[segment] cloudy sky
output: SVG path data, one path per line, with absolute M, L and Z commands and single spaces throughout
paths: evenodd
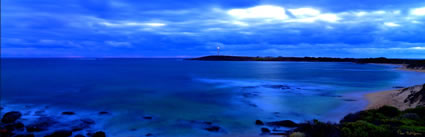
M 231 55 L 268 56 L 316 56 L 339 57 L 377 57 L 408 58 L 425 58 L 425 0 L 419 0 L 247 0 L 186 0 L 182 1 L 174 0 L 1 0 L 1 41 L 1 52 L 3 57 L 191 57 L 215 54 L 217 45 L 221 47 L 222 54 Z

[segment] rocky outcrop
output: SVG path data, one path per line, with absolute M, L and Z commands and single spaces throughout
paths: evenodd
M 46 137 L 68 137 L 72 135 L 72 131 L 64 130 L 58 130 L 60 131 L 55 131 L 55 132 L 49 135 L 45 136 Z
M 59 122 L 58 118 L 47 116 L 39 116 L 36 114 L 33 115 L 39 117 L 25 125 L 21 122 L 27 120 L 26 118 L 21 118 L 22 114 L 16 111 L 12 111 L 7 113 L 1 118 L 0 127 L 0 137 L 35 137 L 35 133 L 37 136 L 52 137 L 68 137 L 72 136 L 73 132 L 78 132 L 83 130 L 88 129 L 96 122 L 91 119 L 80 119 L 64 122 Z M 103 131 L 98 131 L 87 136 L 94 137 L 105 137 L 106 135 Z M 54 128 L 61 129 L 56 131 L 52 132 L 51 133 L 51 129 L 56 129 Z M 74 135 L 80 137 L 85 135 Z
M 299 125 L 294 122 L 290 120 L 283 120 L 281 121 L 269 122 L 265 123 L 270 126 L 286 127 L 295 127 Z
M 94 133 L 92 137 L 106 137 L 106 136 L 105 132 L 101 131 L 97 131 L 99 132 Z
M 264 134 L 270 134 L 271 133 L 270 129 L 266 128 L 261 128 L 261 133 Z
M 218 132 L 221 128 L 218 126 L 212 126 L 204 128 L 206 130 L 212 132 Z
M 264 122 L 260 120 L 256 120 L 255 123 L 257 125 L 264 125 Z
M 14 122 L 22 116 L 22 115 L 21 113 L 16 111 L 11 111 L 13 112 L 9 112 L 4 115 L 1 121 L 3 123 L 12 123 Z
M 62 112 L 62 115 L 75 115 L 75 112 Z

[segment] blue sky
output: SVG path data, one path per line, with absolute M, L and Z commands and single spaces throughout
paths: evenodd
M 2 57 L 192 57 L 216 54 L 216 46 L 220 45 L 222 54 L 231 55 L 264 56 L 316 56 L 339 57 L 377 57 L 408 58 L 425 58 L 425 1 L 421 0 L 291 0 L 188 0 L 182 1 L 168 0 L 1 0 L 2 7 L 1 11 Z

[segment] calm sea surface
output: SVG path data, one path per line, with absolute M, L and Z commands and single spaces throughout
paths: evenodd
M 193 136 L 256 135 L 260 134 L 260 127 L 254 125 L 255 120 L 259 119 L 264 121 L 291 120 L 298 122 L 314 119 L 337 122 L 346 114 L 363 109 L 367 103 L 361 96 L 365 93 L 374 91 L 392 89 L 393 86 L 408 86 L 425 83 L 425 73 L 411 72 L 397 70 L 395 65 L 356 64 L 352 63 L 274 62 L 238 62 L 216 61 L 188 61 L 180 59 L 2 59 L 2 89 L 2 101 L 7 109 L 20 109 L 29 117 L 36 111 L 42 109 L 51 115 L 64 111 L 74 111 L 78 116 L 96 119 L 96 128 L 103 130 L 111 136 L 138 136 L 150 133 L 160 136 Z M 209 121 L 222 128 L 221 132 L 213 133 L 203 130 L 202 121 Z M 94 115 L 101 111 L 108 111 L 111 115 L 103 116 Z M 151 120 L 143 119 L 147 116 L 152 116 Z

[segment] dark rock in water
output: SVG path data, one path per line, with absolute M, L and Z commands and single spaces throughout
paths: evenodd
M 145 116 L 142 118 L 151 120 L 153 117 L 151 116 Z
M 264 87 L 272 88 L 277 89 L 290 89 L 290 87 L 286 85 L 264 85 Z
M 352 99 L 343 99 L 343 100 L 349 102 L 356 101 L 358 100 Z
M 37 122 L 26 126 L 27 131 L 30 132 L 38 132 L 47 130 L 49 127 L 57 123 L 56 121 L 51 118 L 47 117 L 42 117 L 38 119 L 37 118 Z
M 84 135 L 80 134 L 76 135 L 73 137 L 86 137 Z
M 266 128 L 261 128 L 262 135 L 263 134 L 267 134 L 271 133 L 270 129 Z
M 283 121 L 268 122 L 267 121 L 267 125 L 273 126 L 286 127 L 296 127 L 299 125 L 294 122 L 289 120 L 281 120 Z
M 18 129 L 23 129 L 25 127 L 23 123 L 19 122 L 18 121 L 15 125 L 15 128 Z
M 203 123 L 208 125 L 212 125 L 214 123 L 207 121 L 203 122 Z
M 105 132 L 101 131 L 97 131 L 99 132 L 94 133 L 92 137 L 106 137 L 106 136 Z
M 34 134 L 20 134 L 15 136 L 13 137 L 35 137 Z
M 75 115 L 75 112 L 62 112 L 62 115 Z
M 41 126 L 35 125 L 30 125 L 26 127 L 28 133 L 29 132 L 38 132 L 42 131 L 47 130 L 48 127 Z
M 9 112 L 4 115 L 1 121 L 4 123 L 12 123 L 14 122 L 22 116 L 22 115 L 21 113 L 16 111 L 11 111 L 13 112 Z
M 153 136 L 153 134 L 149 133 L 144 136 Z
M 265 125 L 263 124 L 265 123 L 260 120 L 256 120 L 255 123 L 257 125 Z
M 10 131 L 19 130 L 23 130 L 24 126 L 24 124 L 20 122 L 14 122 L 16 123 L 11 123 L 5 124 L 4 123 L 3 128 L 9 130 Z
M 99 112 L 99 115 L 106 115 L 110 113 L 108 112 L 106 112 L 102 111 L 104 112 Z
M 64 130 L 59 130 L 61 131 L 56 131 L 53 133 L 49 135 L 44 136 L 46 137 L 68 137 L 72 135 L 72 131 Z
M 77 124 L 75 124 L 75 125 L 71 127 L 72 131 L 80 131 L 84 129 L 89 128 L 92 124 L 96 123 L 93 120 L 89 119 L 82 119 L 78 120 L 72 122 Z
M 216 126 L 210 126 L 212 127 L 203 128 L 206 130 L 212 132 L 218 132 L 220 129 L 220 127 Z

